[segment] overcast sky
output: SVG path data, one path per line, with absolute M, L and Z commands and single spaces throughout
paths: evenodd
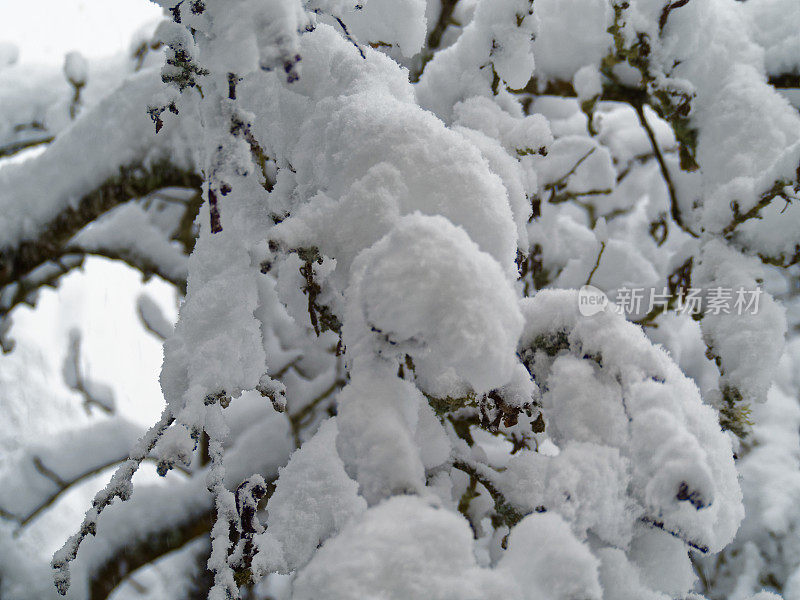
M 20 63 L 62 63 L 65 52 L 77 50 L 87 57 L 105 56 L 127 49 L 133 34 L 143 25 L 160 17 L 160 8 L 148 0 L 35 0 L 0 0 L 0 42 L 13 42 L 20 50 Z

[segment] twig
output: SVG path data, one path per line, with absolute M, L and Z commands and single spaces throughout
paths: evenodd
M 664 522 L 648 516 L 645 516 L 640 519 L 641 522 L 654 528 L 659 529 L 682 541 L 690 547 L 704 554 L 709 553 L 709 547 L 705 545 L 693 541 L 686 538 L 678 531 L 670 529 L 665 526 Z
M 671 215 L 676 224 L 686 233 L 695 238 L 699 237 L 696 233 L 689 229 L 684 222 L 681 213 L 675 188 L 669 170 L 654 133 L 646 118 L 644 110 L 644 104 L 640 102 L 632 102 L 631 105 L 634 109 L 639 119 L 640 123 L 646 132 L 662 174 L 664 180 L 667 187 L 670 200 Z
M 590 285 L 593 277 L 598 268 L 606 246 L 606 242 L 601 242 L 601 246 L 594 266 L 591 271 L 589 275 L 585 285 Z
M 503 495 L 493 484 L 488 478 L 483 475 L 473 466 L 462 460 L 455 460 L 452 466 L 476 479 L 480 483 L 484 486 L 494 501 L 495 505 L 495 510 L 498 515 L 510 529 L 514 527 L 525 515 L 508 502 Z
M 294 436 L 296 445 L 300 447 L 300 440 L 299 435 L 301 430 L 308 424 L 303 422 L 313 411 L 319 404 L 340 388 L 346 383 L 343 379 L 337 378 L 329 387 L 308 403 L 296 413 L 288 415 Z
M 50 143 L 56 138 L 53 136 L 48 136 L 44 137 L 12 143 L 5 146 L 0 147 L 0 158 L 14 155 L 26 149 Z
M 676 0 L 675 2 L 669 3 L 665 5 L 662 11 L 659 21 L 659 32 L 661 33 L 665 27 L 667 23 L 670 14 L 672 10 L 679 8 L 686 5 L 691 0 Z
M 351 42 L 358 50 L 360 55 L 361 55 L 362 59 L 366 59 L 366 56 L 362 48 L 352 36 L 344 22 L 337 16 L 333 16 L 334 20 L 338 23 L 342 30 L 347 40 Z
M 175 421 L 170 408 L 165 408 L 159 421 L 147 431 L 125 461 L 118 468 L 105 488 L 96 494 L 78 532 L 72 535 L 54 555 L 51 565 L 54 570 L 54 583 L 60 595 L 66 595 L 70 585 L 69 563 L 76 559 L 80 545 L 88 534 L 95 535 L 98 518 L 104 509 L 118 497 L 123 501 L 129 498 L 132 492 L 131 479 L 166 430 Z
M 63 480 L 54 472 L 45 466 L 39 457 L 33 457 L 34 467 L 43 475 L 55 483 L 58 489 L 54 492 L 32 510 L 24 516 L 13 515 L 0 507 L 0 517 L 18 522 L 18 526 L 13 535 L 18 536 L 24 528 L 46 509 L 53 505 L 64 492 L 83 481 L 127 460 L 129 456 L 124 456 L 93 467 L 69 480 Z M 176 465 L 178 469 L 189 475 L 189 470 L 182 466 Z M 155 458 L 148 457 L 142 462 L 149 461 L 157 462 Z

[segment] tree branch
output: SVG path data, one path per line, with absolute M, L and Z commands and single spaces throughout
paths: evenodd
M 148 165 L 134 164 L 121 167 L 119 174 L 108 179 L 96 189 L 82 198 L 75 207 L 67 206 L 57 217 L 47 224 L 36 238 L 23 241 L 16 246 L 0 248 L 0 288 L 22 279 L 38 267 L 50 261 L 56 261 L 64 255 L 64 248 L 71 238 L 84 227 L 115 207 L 136 198 L 140 198 L 160 189 L 170 187 L 180 187 L 199 188 L 202 182 L 198 175 L 164 160 Z
M 634 102 L 630 104 L 634 109 L 639 119 L 640 123 L 646 132 L 662 174 L 665 183 L 667 187 L 670 200 L 671 215 L 676 224 L 685 232 L 695 238 L 700 237 L 686 225 L 682 217 L 674 184 L 663 154 L 659 146 L 653 130 L 647 121 L 644 109 L 644 103 L 640 102 Z
M 185 515 L 185 520 L 177 523 L 171 523 L 165 529 L 151 533 L 138 542 L 127 544 L 117 553 L 111 557 L 91 575 L 89 583 L 89 600 L 105 600 L 127 578 L 138 569 L 152 563 L 170 552 L 180 549 L 190 542 L 210 532 L 213 522 L 214 510 L 209 506 L 208 510 L 199 515 L 190 513 Z
M 433 57 L 435 51 L 439 48 L 443 34 L 449 25 L 453 23 L 452 15 L 459 0 L 441 0 L 441 8 L 437 22 L 433 29 L 428 36 L 426 43 L 426 47 L 422 50 L 419 66 L 410 73 L 410 81 L 414 83 L 418 82 L 426 65 Z
M 9 157 L 29 148 L 36 147 L 41 145 L 48 144 L 54 140 L 54 136 L 49 136 L 48 136 L 10 143 L 0 147 L 0 158 Z
M 495 510 L 497 514 L 509 528 L 513 528 L 525 515 L 508 502 L 503 495 L 493 484 L 488 478 L 483 475 L 473 466 L 461 460 L 457 460 L 453 462 L 453 467 L 471 476 L 484 486 L 495 503 Z
M 128 459 L 126 455 L 93 467 L 68 480 L 63 479 L 44 465 L 39 457 L 33 457 L 34 468 L 57 485 L 57 489 L 38 505 L 24 516 L 17 516 L 0 508 L 0 517 L 18 522 L 18 527 L 14 534 L 16 536 L 41 513 L 52 505 L 70 488 L 116 465 L 120 464 Z M 181 466 L 177 465 L 174 467 L 186 473 L 190 472 Z M 143 462 L 150 461 L 157 462 L 156 458 L 149 457 Z

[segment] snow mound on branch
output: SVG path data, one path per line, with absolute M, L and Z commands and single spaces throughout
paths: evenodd
M 369 509 L 360 520 L 344 529 L 341 534 L 325 543 L 306 567 L 299 572 L 295 581 L 293 599 L 306 600 L 323 597 L 329 600 L 350 600 L 354 598 L 381 598 L 385 600 L 405 600 L 409 598 L 425 598 L 431 600 L 503 600 L 522 599 L 517 589 L 500 574 L 477 566 L 472 549 L 472 533 L 464 519 L 446 510 L 434 508 L 418 497 L 400 495 Z
M 522 329 L 522 321 L 514 291 L 495 260 L 480 250 L 464 231 L 443 217 L 414 214 L 402 218 L 392 232 L 360 255 L 353 266 L 353 281 L 348 292 L 349 306 L 344 333 L 345 343 L 351 355 L 402 357 L 407 354 L 413 359 L 418 375 L 432 394 L 450 395 L 449 387 L 458 382 L 464 382 L 479 394 L 508 383 L 517 360 L 515 354 L 516 344 Z
M 367 43 L 397 45 L 405 57 L 413 57 L 424 45 L 426 33 L 426 0 L 368 0 L 361 3 L 362 8 L 354 11 L 345 17 L 349 27 L 354 35 Z
M 587 318 L 579 315 L 577 291 L 547 290 L 521 302 L 526 322 L 520 345 L 522 355 L 543 390 L 542 404 L 547 426 L 555 443 L 561 446 L 573 442 L 587 442 L 619 449 L 620 455 L 630 462 L 630 488 L 633 501 L 644 511 L 643 522 L 664 529 L 691 544 L 717 551 L 731 541 L 744 514 L 730 440 L 721 430 L 714 410 L 703 404 L 697 386 L 683 374 L 662 348 L 652 345 L 640 329 L 609 310 Z
M 552 513 L 528 515 L 510 533 L 507 550 L 497 565 L 497 571 L 509 571 L 520 585 L 525 600 L 570 600 L 576 598 L 588 600 L 599 600 L 604 596 L 598 578 L 599 561 L 592 554 L 589 548 L 576 539 L 567 523 L 559 515 Z
M 530 0 L 481 0 L 477 4 L 473 18 L 453 45 L 436 53 L 432 60 L 427 64 L 416 90 L 420 106 L 433 112 L 448 123 L 451 119 L 454 105 L 475 96 L 487 96 L 491 93 L 508 107 L 517 105 L 498 84 L 501 79 L 512 89 L 524 88 L 534 71 L 535 65 L 532 40 L 538 29 L 538 19 Z
M 579 539 L 585 539 L 590 530 L 603 541 L 619 547 L 626 547 L 632 539 L 634 521 L 642 513 L 627 496 L 629 462 L 617 448 L 584 442 L 568 442 L 557 456 L 552 457 L 525 450 L 512 456 L 503 477 L 496 481 L 507 500 L 531 513 L 542 506 L 566 519 Z
M 244 390 L 255 389 L 264 370 L 266 361 L 259 321 L 253 316 L 258 304 L 258 292 L 249 254 L 233 229 L 227 229 L 213 238 L 206 231 L 201 235 L 189 260 L 188 292 L 173 334 L 165 343 L 161 382 L 166 401 L 175 414 L 185 408 L 182 422 L 191 428 L 201 423 L 204 399 L 207 395 L 223 392 L 235 397 Z
M 404 185 L 396 199 L 401 215 L 417 211 L 442 215 L 463 228 L 482 250 L 491 254 L 506 270 L 509 277 L 513 275 L 516 246 L 516 231 L 506 189 L 476 148 L 462 135 L 445 127 L 437 118 L 414 105 L 379 91 L 372 90 L 320 101 L 301 133 L 296 150 L 297 159 L 292 163 L 297 172 L 298 194 L 308 198 L 319 191 L 319 182 L 325 182 L 325 193 L 332 198 L 340 198 L 375 165 L 387 163 L 397 169 Z M 365 241 L 358 235 L 350 244 L 366 247 Z M 324 232 L 316 232 L 324 240 Z
M 612 38 L 607 29 L 611 23 L 613 14 L 611 8 L 606 0 L 535 0 L 535 11 L 540 20 L 538 35 L 532 44 L 537 63 L 537 68 L 543 79 L 553 79 L 571 81 L 574 75 L 585 65 L 598 65 L 611 48 Z
M 277 561 L 264 554 L 254 559 L 254 567 L 259 568 L 266 573 L 272 570 L 292 571 L 306 564 L 321 542 L 342 528 L 350 519 L 366 510 L 366 502 L 358 494 L 358 485 L 347 476 L 341 459 L 336 451 L 336 438 L 338 434 L 336 419 L 331 419 L 322 425 L 316 434 L 293 454 L 286 467 L 280 469 L 277 487 L 268 504 L 267 531 L 256 538 L 256 543 L 261 546 L 269 538 L 280 545 L 282 556 L 279 565 L 269 564 Z
M 712 240 L 702 246 L 699 263 L 693 275 L 693 283 L 710 291 L 716 289 L 731 290 L 731 307 L 736 302 L 739 291 L 754 293 L 758 289 L 757 305 L 743 311 L 732 309 L 728 313 L 708 311 L 702 322 L 704 338 L 708 346 L 720 359 L 721 387 L 731 386 L 740 392 L 745 402 L 764 402 L 774 378 L 784 346 L 784 338 L 787 328 L 784 308 L 768 294 L 762 291 L 759 283 L 765 275 L 764 268 L 758 259 L 745 256 L 720 242 Z
M 101 185 L 104 181 L 119 174 L 119 167 L 137 164 L 149 166 L 167 158 L 178 167 L 189 168 L 194 162 L 189 143 L 197 133 L 195 123 L 184 121 L 168 121 L 157 137 L 152 122 L 144 109 L 157 95 L 162 84 L 155 70 L 149 68 L 127 78 L 111 93 L 95 105 L 53 142 L 37 160 L 4 165 L 0 171 L 0 208 L 4 216 L 0 223 L 0 238 L 5 246 L 12 246 L 22 240 L 36 238 L 48 224 L 67 207 L 75 208 L 85 194 Z M 0 133 L 5 133 L 6 127 L 14 125 L 2 118 Z M 16 86 L 15 78 L 10 78 L 10 86 Z M 4 93 L 1 101 L 8 102 L 8 95 Z
M 795 72 L 800 68 L 800 31 L 797 26 L 800 21 L 800 4 L 792 0 L 749 0 L 740 7 L 750 28 L 754 40 L 765 49 L 765 62 L 768 73 L 777 75 Z
M 369 364 L 353 372 L 351 382 L 338 394 L 338 429 L 337 448 L 347 469 L 359 483 L 361 495 L 371 504 L 396 493 L 422 493 L 425 487 L 425 468 L 434 468 L 449 458 L 449 444 L 441 426 L 435 418 L 426 400 L 413 384 L 395 377 L 390 367 Z

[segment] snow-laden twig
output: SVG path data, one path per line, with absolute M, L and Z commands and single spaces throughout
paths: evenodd
M 70 585 L 69 563 L 75 559 L 80 546 L 86 535 L 96 535 L 98 517 L 117 497 L 124 501 L 129 498 L 133 490 L 131 480 L 138 468 L 152 450 L 160 437 L 175 420 L 171 411 L 167 406 L 158 422 L 147 431 L 131 452 L 128 459 L 116 470 L 107 486 L 95 495 L 91 508 L 87 511 L 79 530 L 68 539 L 59 551 L 54 554 L 51 564 L 54 570 L 54 581 L 59 594 L 66 595 Z

